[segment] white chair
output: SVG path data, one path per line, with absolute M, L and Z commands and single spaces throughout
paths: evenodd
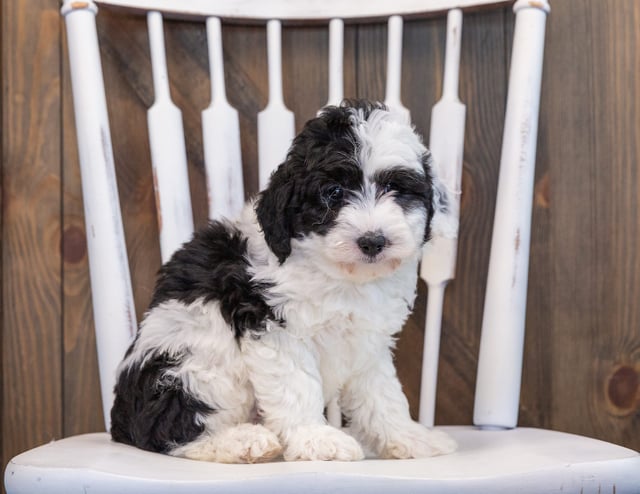
M 547 0 L 518 0 L 514 5 L 516 19 L 497 203 L 483 325 L 473 426 L 442 427 L 460 443 L 455 454 L 421 460 L 367 460 L 359 462 L 277 462 L 255 465 L 228 465 L 198 462 L 156 454 L 112 442 L 108 433 L 87 434 L 59 440 L 15 456 L 4 471 L 7 493 L 152 493 L 313 492 L 552 493 L 640 493 L 640 455 L 634 451 L 597 440 L 558 432 L 516 427 L 522 359 L 532 192 L 545 21 L 549 8 Z M 263 21 L 267 26 L 269 69 L 269 104 L 259 117 L 260 184 L 281 159 L 293 135 L 293 114 L 284 106 L 280 69 L 280 21 L 297 20 L 325 21 L 330 27 L 330 104 L 342 99 L 342 24 L 356 18 L 378 21 L 389 18 L 387 105 L 402 109 L 400 90 L 402 15 L 449 11 L 443 97 L 434 109 L 429 143 L 440 175 L 456 198 L 460 189 L 465 107 L 457 98 L 462 12 L 465 8 L 506 2 L 484 0 L 372 0 L 368 2 L 260 0 L 105 0 L 97 3 L 147 11 L 156 102 L 149 111 L 150 146 L 162 224 L 160 243 L 164 260 L 193 230 L 181 113 L 170 101 L 161 16 L 180 15 L 206 20 L 212 78 L 212 103 L 203 113 L 204 148 L 210 195 L 210 217 L 235 214 L 243 198 L 238 116 L 225 99 L 220 19 Z M 105 421 L 108 430 L 116 367 L 136 330 L 130 278 L 121 221 L 95 21 L 97 8 L 93 1 L 65 0 L 62 9 L 67 28 L 82 177 L 96 330 Z M 446 282 L 454 277 L 457 240 L 457 229 L 435 239 L 425 250 L 421 273 L 429 288 L 420 413 L 421 422 L 432 427 L 442 304 Z M 341 415 L 334 404 L 328 411 L 330 423 L 338 423 Z

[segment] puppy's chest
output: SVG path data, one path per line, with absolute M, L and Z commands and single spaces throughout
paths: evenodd
M 398 332 L 411 311 L 415 295 L 415 289 L 409 286 L 403 287 L 395 286 L 391 289 L 383 285 L 349 290 L 335 288 L 310 292 L 291 299 L 285 309 L 285 318 L 289 330 L 302 336 L 320 339 L 338 340 L 344 342 L 348 340 L 356 340 L 376 334 L 388 336 Z
M 408 312 L 406 305 L 403 311 L 396 309 L 395 314 L 391 317 L 385 315 L 389 308 L 371 307 L 367 309 L 352 306 L 349 310 L 332 312 L 330 317 L 310 328 L 312 335 L 310 339 L 316 356 L 322 380 L 324 397 L 327 401 L 338 392 L 353 374 L 363 372 L 382 357 L 381 352 L 388 352 L 394 343 L 393 334 L 400 330 Z
M 317 361 L 322 379 L 324 396 L 328 399 L 335 394 L 354 373 L 365 371 L 372 363 L 380 360 L 394 345 L 393 335 L 400 331 L 412 309 L 416 293 L 417 271 L 415 264 L 409 263 L 391 277 L 373 283 L 356 285 L 329 279 L 311 272 L 303 276 L 284 276 L 273 285 L 274 297 L 270 300 L 275 315 L 285 321 L 284 331 L 306 342 Z
M 325 396 L 340 388 L 353 373 L 366 368 L 371 362 L 380 358 L 381 352 L 388 352 L 394 341 L 393 335 L 399 332 L 411 312 L 416 292 L 417 270 L 410 264 L 403 272 L 398 272 L 394 277 L 367 284 L 352 285 L 312 276 L 305 277 L 305 288 L 301 289 L 300 284 L 278 284 L 273 291 L 281 295 L 278 306 L 274 306 L 274 312 L 284 320 L 287 332 L 308 342 L 318 361 L 322 377 Z

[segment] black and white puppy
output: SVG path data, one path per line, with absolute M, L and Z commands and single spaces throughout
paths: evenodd
M 283 455 L 286 460 L 362 460 L 364 447 L 383 458 L 415 458 L 453 452 L 456 444 L 444 433 L 427 429 L 412 420 L 392 360 L 393 341 L 411 311 L 416 293 L 417 267 L 423 244 L 429 239 L 435 201 L 429 153 L 413 129 L 381 104 L 346 100 L 340 107 L 327 107 L 297 135 L 285 161 L 272 176 L 268 188 L 246 207 L 238 222 L 212 222 L 183 247 L 161 268 L 151 305 L 119 369 L 111 429 L 112 439 L 148 450 L 189 458 L 222 462 L 260 462 Z M 322 410 L 336 396 L 349 422 L 348 433 L 327 425 Z

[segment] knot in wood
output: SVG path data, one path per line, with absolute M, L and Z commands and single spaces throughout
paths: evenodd
M 606 391 L 608 400 L 616 415 L 625 416 L 631 414 L 637 409 L 640 404 L 640 374 L 637 369 L 630 365 L 621 365 L 614 369 L 608 380 Z
M 86 237 L 82 228 L 75 226 L 70 226 L 64 230 L 62 241 L 63 258 L 65 262 L 74 264 L 80 262 L 85 258 L 87 249 L 86 246 Z

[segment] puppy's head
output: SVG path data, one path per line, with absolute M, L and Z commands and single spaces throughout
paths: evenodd
M 303 255 L 329 274 L 357 281 L 367 281 L 391 274 L 406 260 L 416 258 L 423 244 L 429 237 L 431 219 L 434 213 L 433 187 L 430 166 L 430 154 L 411 126 L 381 104 L 362 101 L 345 101 L 338 107 L 325 107 L 317 117 L 307 122 L 303 130 L 294 140 L 285 161 L 274 173 L 267 188 L 258 199 L 256 211 L 266 242 L 282 264 L 292 255 Z

